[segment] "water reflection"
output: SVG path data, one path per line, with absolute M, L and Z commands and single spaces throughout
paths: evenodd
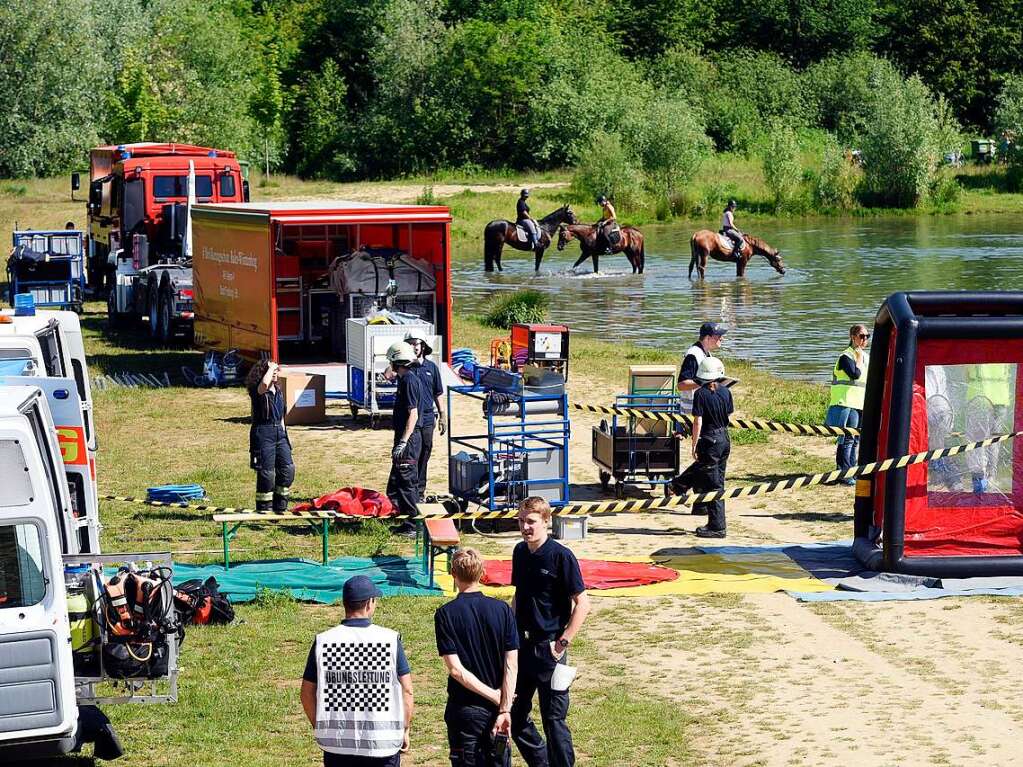
M 541 273 L 535 276 L 527 259 L 510 260 L 502 274 L 484 274 L 477 246 L 468 243 L 455 253 L 453 293 L 458 311 L 478 312 L 497 293 L 531 286 L 552 296 L 552 319 L 608 340 L 622 340 L 681 351 L 705 320 L 724 321 L 735 329 L 728 335 L 725 352 L 750 360 L 761 367 L 786 376 L 826 380 L 835 357 L 846 344 L 848 327 L 855 322 L 870 322 L 885 296 L 899 290 L 977 289 L 982 290 L 1015 289 L 1023 287 L 1023 226 L 1017 216 L 910 217 L 884 220 L 844 220 L 758 224 L 750 230 L 781 250 L 789 271 L 782 278 L 761 257 L 751 262 L 746 278 L 736 279 L 732 264 L 710 263 L 705 282 L 687 280 L 691 225 L 644 226 L 647 242 L 647 271 L 637 276 L 619 256 L 601 259 L 602 272 L 595 276 L 585 264 L 574 274 L 570 268 L 578 254 L 573 251 L 547 253 Z

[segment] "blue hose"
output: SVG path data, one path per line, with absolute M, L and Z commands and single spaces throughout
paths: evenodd
M 186 485 L 164 485 L 147 488 L 147 501 L 170 503 L 185 502 L 204 499 L 206 495 L 203 486 L 196 484 L 188 484 Z

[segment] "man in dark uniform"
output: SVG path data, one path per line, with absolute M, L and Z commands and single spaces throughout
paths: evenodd
M 450 570 L 458 593 L 455 599 L 439 608 L 434 616 L 437 646 L 448 672 L 448 700 L 444 716 L 447 727 L 452 767 L 511 767 L 510 751 L 507 747 L 511 721 L 511 705 L 516 683 L 519 640 L 514 615 L 506 602 L 482 594 L 479 583 L 484 573 L 484 561 L 475 549 L 461 549 L 452 556 Z
M 715 357 L 707 357 L 701 363 L 696 377 L 702 386 L 695 391 L 693 404 L 692 451 L 694 463 L 672 480 L 668 487 L 668 494 L 682 495 L 690 491 L 700 493 L 723 489 L 727 462 L 730 452 L 730 442 L 728 430 L 729 416 L 735 411 L 730 390 L 721 382 L 725 375 L 723 363 Z M 725 505 L 723 499 L 706 503 L 694 504 L 693 513 L 708 514 L 708 525 L 696 528 L 695 535 L 704 538 L 724 538 L 726 534 Z
M 412 330 L 406 334 L 405 339 L 411 346 L 416 355 L 416 363 L 413 367 L 414 372 L 420 377 L 426 398 L 422 414 L 422 422 L 421 426 L 422 444 L 418 465 L 419 483 L 419 499 L 424 500 L 427 482 L 429 461 L 432 454 L 434 433 L 435 426 L 439 427 L 440 434 L 444 435 L 446 427 L 446 418 L 444 396 L 445 392 L 440 370 L 436 364 L 427 357 L 433 351 L 425 334 L 420 330 Z
M 392 418 L 394 430 L 394 440 L 391 454 L 392 464 L 386 493 L 396 505 L 401 515 L 414 517 L 419 515 L 418 505 L 419 491 L 418 463 L 422 446 L 422 413 L 426 404 L 426 398 L 420 379 L 413 371 L 415 353 L 407 342 L 402 341 L 391 345 L 386 354 L 388 360 L 398 379 Z M 399 532 L 414 530 L 414 525 L 409 519 L 405 519 Z
M 569 703 L 569 691 L 552 689 L 552 679 L 556 665 L 567 663 L 567 649 L 589 613 L 590 604 L 577 559 L 571 550 L 549 537 L 547 528 L 552 512 L 549 503 L 542 498 L 534 496 L 524 500 L 519 506 L 518 521 L 523 540 L 514 548 L 512 563 L 512 584 L 515 588 L 512 604 L 520 636 L 519 669 L 511 715 L 512 736 L 528 767 L 570 767 L 576 763 L 571 735 L 566 721 Z M 533 695 L 538 692 L 541 719 L 547 742 L 540 736 L 530 717 Z
M 529 247 L 534 250 L 538 247 L 540 236 L 539 228 L 535 220 L 531 215 L 529 206 L 527 200 L 530 195 L 529 189 L 525 188 L 521 190 L 519 198 L 516 205 L 516 226 L 522 226 L 528 234 L 530 238 Z

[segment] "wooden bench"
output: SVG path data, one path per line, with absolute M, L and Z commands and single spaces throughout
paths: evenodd
M 460 538 L 459 533 L 452 519 L 440 517 L 429 517 L 433 514 L 445 513 L 445 508 L 440 504 L 421 504 L 420 509 L 421 513 L 428 515 L 417 527 L 417 536 L 416 545 L 418 554 L 419 539 L 420 533 L 423 537 L 423 562 L 424 572 L 428 577 L 428 584 L 431 589 L 434 585 L 434 571 L 436 556 L 441 552 L 448 554 L 448 565 L 450 570 L 450 558 L 454 551 L 460 545 Z
M 322 564 L 326 565 L 328 561 L 329 547 L 329 533 L 330 525 L 337 515 L 328 511 L 312 511 L 308 512 L 294 512 L 279 514 L 244 513 L 222 514 L 214 514 L 213 520 L 222 524 L 224 569 L 228 570 L 230 566 L 230 541 L 235 538 L 240 527 L 246 522 L 277 523 L 299 521 L 306 523 L 321 535 L 322 541 Z

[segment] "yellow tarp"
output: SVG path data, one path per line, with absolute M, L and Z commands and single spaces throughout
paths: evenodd
M 785 590 L 804 592 L 832 591 L 833 586 L 816 578 L 782 552 L 759 552 L 752 554 L 714 554 L 698 553 L 679 555 L 664 559 L 655 559 L 648 557 L 615 557 L 617 561 L 643 562 L 660 564 L 678 571 L 680 576 L 677 580 L 635 587 L 588 590 L 591 597 L 619 597 L 628 596 L 651 597 L 669 595 L 719 593 L 769 593 Z M 448 595 L 455 595 L 453 580 L 447 573 L 447 557 L 443 555 L 437 557 L 435 581 Z M 483 591 L 491 596 L 509 598 L 515 593 L 511 586 L 494 587 L 484 586 Z M 490 559 L 508 559 L 508 557 L 486 557 Z

